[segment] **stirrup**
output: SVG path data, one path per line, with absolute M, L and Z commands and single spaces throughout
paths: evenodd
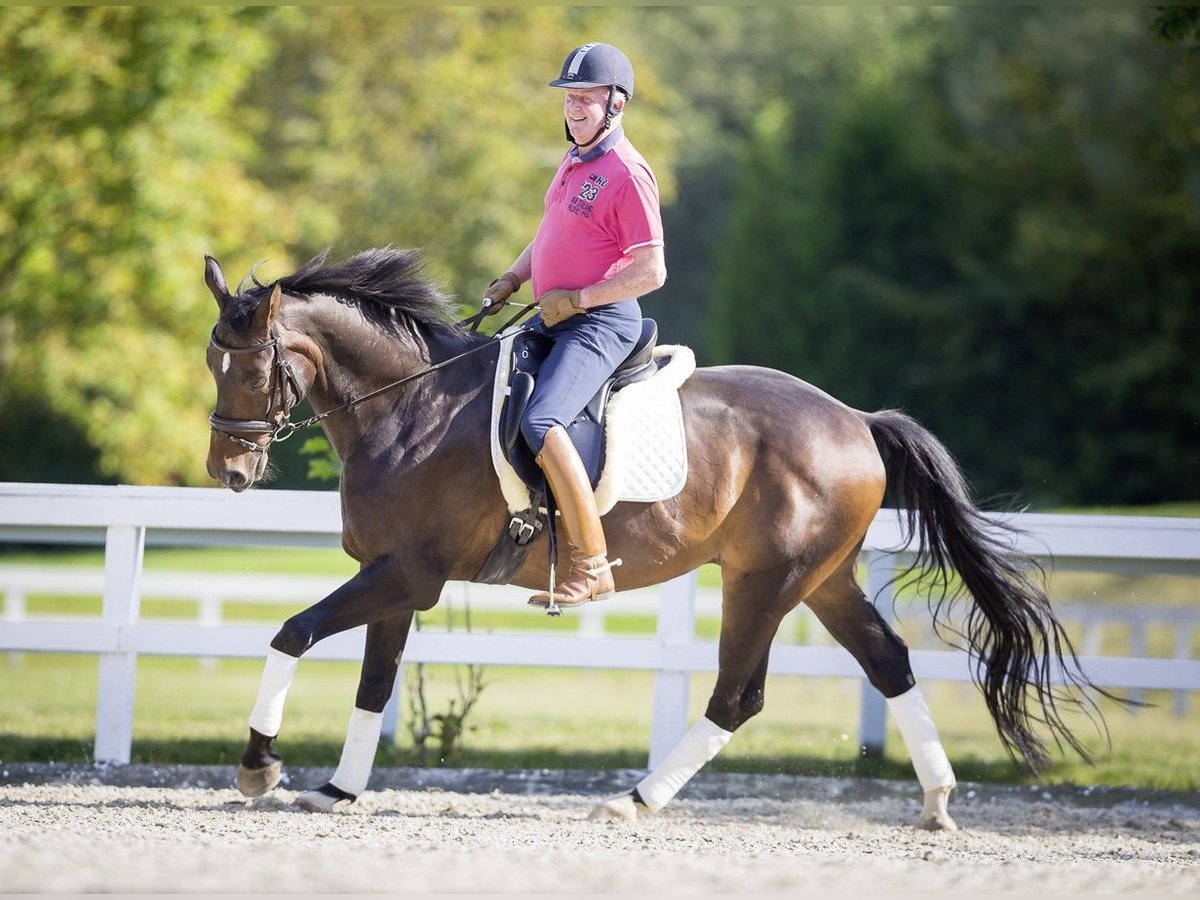
M 571 608 L 591 602 L 599 602 L 609 599 L 616 593 L 613 591 L 576 601 L 559 603 L 555 589 L 556 585 L 554 567 L 551 567 L 549 593 L 528 598 L 527 604 L 544 609 L 547 615 L 553 617 L 560 616 L 563 608 Z M 619 558 L 611 561 L 605 559 L 604 564 L 586 568 L 575 566 L 573 559 L 572 572 L 578 572 L 592 581 L 597 581 L 601 574 L 623 564 L 623 560 Z

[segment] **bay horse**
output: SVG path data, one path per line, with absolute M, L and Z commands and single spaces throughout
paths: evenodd
M 595 807 L 593 818 L 629 820 L 661 809 L 728 741 L 734 731 L 763 709 L 769 649 L 782 618 L 802 602 L 856 659 L 895 717 L 925 796 L 918 827 L 954 829 L 946 804 L 955 777 L 910 666 L 906 646 L 867 598 L 856 579 L 856 560 L 888 487 L 906 516 L 907 540 L 920 539 L 916 570 L 941 584 L 931 603 L 936 633 L 957 632 L 974 660 L 973 674 L 1007 753 L 1038 771 L 1049 757 L 1038 727 L 1088 757 L 1059 710 L 1065 703 L 1099 713 L 1095 701 L 1079 699 L 1095 687 L 1079 669 L 1072 645 L 1035 576 L 1036 566 L 1003 539 L 1017 529 L 991 521 L 974 505 L 956 461 L 935 436 L 900 411 L 859 412 L 800 379 L 772 369 L 738 365 L 698 368 L 680 389 L 690 473 L 681 494 L 656 503 L 618 503 L 603 519 L 611 553 L 625 562 L 615 573 L 618 591 L 658 584 L 715 561 L 723 579 L 718 675 L 704 716 L 643 782 Z M 340 490 L 344 550 L 361 565 L 357 574 L 316 604 L 286 620 L 269 645 L 237 782 L 245 796 L 263 795 L 282 780 L 282 761 L 275 749 L 287 690 L 301 654 L 329 635 L 366 625 L 366 643 L 355 704 L 339 766 L 328 783 L 299 794 L 297 805 L 326 812 L 352 802 L 365 790 L 380 732 L 380 714 L 390 696 L 414 615 L 437 604 L 448 580 L 473 580 L 509 518 L 489 452 L 490 410 L 499 343 L 455 323 L 455 305 L 421 274 L 420 252 L 385 246 L 330 264 L 326 251 L 290 275 L 264 286 L 251 273 L 232 294 L 218 261 L 206 256 L 205 280 L 220 309 L 206 354 L 217 392 L 206 469 L 222 486 L 241 492 L 265 477 L 270 445 L 295 427 L 289 413 L 304 397 L 310 401 L 341 463 Z M 550 573 L 544 532 L 511 582 L 528 589 L 544 588 Z M 961 601 L 969 611 L 955 624 L 949 611 Z

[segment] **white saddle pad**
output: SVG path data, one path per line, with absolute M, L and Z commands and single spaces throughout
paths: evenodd
M 654 348 L 653 357 L 661 362 L 659 371 L 650 378 L 622 388 L 608 403 L 605 421 L 605 464 L 595 491 L 598 510 L 602 516 L 620 501 L 655 502 L 676 496 L 685 485 L 688 468 L 683 419 L 678 390 L 695 369 L 695 356 L 690 348 L 680 345 L 665 345 Z M 512 344 L 514 334 L 500 338 L 502 343 L 494 386 L 491 429 L 491 456 L 509 511 L 514 513 L 527 509 L 531 501 L 530 491 L 504 456 L 499 444 L 498 425 L 510 373 Z

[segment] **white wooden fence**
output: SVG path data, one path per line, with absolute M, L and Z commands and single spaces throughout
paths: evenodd
M 284 617 L 321 599 L 344 582 L 344 576 L 267 573 L 210 573 L 195 571 L 144 571 L 140 583 L 145 619 L 145 601 L 152 598 L 160 612 L 152 619 L 171 619 L 213 628 L 228 621 L 228 604 L 250 604 L 257 612 L 253 622 L 279 624 Z M 1085 655 L 1099 655 L 1105 642 L 1124 646 L 1126 656 L 1146 657 L 1152 632 L 1165 632 L 1174 659 L 1191 659 L 1200 629 L 1200 602 L 1191 605 L 1127 607 L 1081 602 L 1074 597 L 1058 609 L 1058 617 L 1077 639 L 1077 647 Z M 0 563 L 0 620 L 11 622 L 27 621 L 29 596 L 44 606 L 48 597 L 83 599 L 83 612 L 48 616 L 59 619 L 96 617 L 92 610 L 104 594 L 104 569 Z M 521 610 L 528 618 L 520 631 L 538 630 L 545 617 L 522 606 L 524 593 L 509 586 L 450 582 L 443 593 L 440 608 L 451 610 L 458 628 L 462 628 L 464 610 L 476 614 L 476 630 L 494 630 L 479 624 L 479 613 Z M 660 588 L 622 591 L 619 603 L 589 604 L 579 608 L 553 629 L 562 634 L 562 625 L 572 625 L 581 637 L 602 637 L 607 633 L 610 615 L 658 617 Z M 809 608 L 802 604 L 782 621 L 775 644 L 829 645 L 834 642 Z M 920 602 L 910 602 L 903 611 L 907 639 L 912 647 L 937 643 L 928 609 Z M 721 597 L 720 587 L 697 587 L 693 607 L 697 619 L 719 620 Z M 401 680 L 384 715 L 384 738 L 394 740 L 399 699 L 403 694 Z M 1190 702 L 1189 691 L 1175 691 L 1173 710 L 1176 717 L 1186 716 Z M 243 609 L 233 618 L 245 624 L 253 618 Z M 1127 695 L 1140 700 L 1141 690 L 1132 690 Z
M 340 546 L 340 514 L 337 493 L 257 490 L 237 495 L 218 489 L 87 486 L 0 483 L 0 542 L 87 543 L 105 546 L 105 569 L 100 622 L 0 619 L 0 650 L 99 654 L 96 761 L 129 762 L 133 723 L 134 675 L 139 654 L 260 658 L 277 628 L 272 626 L 142 621 L 138 611 L 144 589 L 142 565 L 145 544 Z M 716 643 L 695 639 L 696 578 L 694 573 L 664 584 L 659 591 L 658 624 L 655 638 L 535 634 L 413 633 L 404 662 L 637 669 L 655 672 L 649 766 L 655 765 L 686 730 L 691 674 L 717 671 Z M 1027 514 L 1018 520 L 1029 535 L 1020 548 L 1042 557 L 1052 554 L 1056 570 L 1200 574 L 1200 520 Z M 1084 656 L 1081 661 L 1092 680 L 1108 687 L 1134 689 L 1200 690 L 1200 661 L 1192 659 Z M 893 606 L 888 581 L 908 556 L 889 552 L 900 543 L 900 524 L 894 511 L 882 511 L 870 528 L 864 547 L 868 592 L 884 611 Z M 776 674 L 863 678 L 857 663 L 839 646 L 775 646 L 769 670 Z M 970 665 L 965 653 L 949 650 L 913 650 L 910 660 L 919 679 L 970 681 Z M 860 741 L 869 747 L 882 748 L 886 711 L 882 697 L 863 682 Z M 360 661 L 364 634 L 358 629 L 321 641 L 305 658 Z M 514 608 L 520 608 L 525 592 L 514 592 Z

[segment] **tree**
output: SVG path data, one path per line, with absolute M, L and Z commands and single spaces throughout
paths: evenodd
M 930 83 L 959 143 L 974 213 L 963 223 L 970 242 L 968 291 L 980 300 L 979 315 L 963 319 L 959 370 L 965 375 L 955 409 L 978 418 L 962 451 L 988 488 L 1022 485 L 1044 502 L 1146 502 L 1195 495 L 1200 463 L 1195 436 L 1200 369 L 1188 348 L 1198 320 L 1194 302 L 1200 268 L 1180 250 L 1200 238 L 1194 191 L 1195 123 L 1200 115 L 1200 68 L 1147 40 L 1144 11 L 1088 10 L 992 11 L 963 9 L 948 24 L 942 69 Z
M 266 113 L 255 128 L 264 152 L 257 174 L 280 194 L 305 194 L 336 215 L 313 216 L 294 241 L 296 254 L 332 244 L 346 253 L 388 244 L 425 247 L 430 274 L 466 304 L 475 305 L 489 282 L 504 270 L 535 233 L 548 180 L 566 150 L 561 125 L 561 93 L 546 88 L 568 51 L 586 34 L 612 32 L 612 11 L 554 7 L 487 9 L 464 7 L 376 8 L 329 7 L 305 11 L 302 29 L 286 35 L 275 63 L 260 72 L 250 92 Z M 664 127 L 655 125 L 654 100 L 644 101 L 638 90 L 638 143 L 670 169 Z M 648 59 L 638 74 L 652 99 L 653 63 Z
M 260 278 L 278 277 L 329 244 L 346 253 L 385 243 L 427 247 L 430 275 L 469 304 L 531 238 L 547 180 L 561 156 L 560 94 L 545 87 L 581 34 L 610 30 L 618 15 L 605 10 L 442 8 L 406 9 L 157 9 L 140 8 L 0 9 L 0 159 L 0 285 L 6 300 L 0 316 L 0 409 L 11 423 L 0 440 L 0 478 L 207 483 L 203 467 L 212 384 L 201 362 L 214 311 L 200 280 L 203 254 L 214 253 L 230 272 L 242 273 L 261 260 Z M 657 119 L 653 65 L 649 59 L 639 72 L 639 110 L 648 112 L 639 142 L 658 158 L 669 188 L 669 133 Z M 288 444 L 276 457 L 285 464 L 296 454 Z
M 1152 25 L 1155 32 L 1164 42 L 1182 45 L 1194 50 L 1200 47 L 1200 6 L 1155 6 L 1157 12 Z
M 1146 33 L 1144 12 L 1113 10 L 960 10 L 929 16 L 908 65 L 885 79 L 869 62 L 838 86 L 836 111 L 814 137 L 798 102 L 766 115 L 739 167 L 732 231 L 721 259 L 715 346 L 719 359 L 766 363 L 798 373 L 858 406 L 902 405 L 943 437 L 984 493 L 1016 490 L 1043 502 L 1147 502 L 1193 495 L 1200 480 L 1200 443 L 1195 440 L 1200 367 L 1189 348 L 1196 328 L 1200 266 L 1183 250 L 1200 239 L 1194 187 L 1200 75 L 1195 65 L 1155 46 Z M 736 326 L 750 296 L 756 327 Z
M 255 140 L 264 148 L 255 175 L 305 213 L 289 246 L 291 256 L 302 257 L 331 244 L 341 254 L 386 244 L 425 248 L 426 274 L 462 303 L 464 314 L 475 309 L 486 285 L 506 268 L 532 238 L 540 218 L 545 187 L 567 148 L 563 134 L 561 92 L 547 88 L 570 48 L 599 36 L 625 47 L 638 60 L 637 95 L 629 114 L 639 147 L 654 161 L 664 195 L 670 198 L 672 133 L 661 113 L 669 98 L 656 80 L 654 54 L 637 50 L 636 29 L 620 11 L 580 8 L 487 9 L 464 7 L 384 8 L 331 7 L 309 10 L 278 25 L 276 57 L 260 71 L 246 92 L 263 111 L 253 122 Z M 279 483 L 298 484 L 308 466 L 290 445 L 273 454 Z M 533 302 L 527 287 L 514 302 Z M 307 445 L 319 457 L 322 437 Z
M 251 71 L 265 59 L 268 47 L 257 26 L 276 15 L 269 11 L 179 10 L 138 7 L 50 8 L 0 8 L 0 155 L 5 167 L 0 186 L 0 413 L 5 419 L 0 478 L 33 479 L 62 476 L 62 448 L 80 465 L 95 465 L 91 477 L 150 483 L 177 483 L 203 479 L 206 389 L 201 352 L 212 317 L 200 280 L 204 252 L 234 254 L 262 234 L 265 223 L 283 220 L 268 191 L 245 174 L 246 162 L 257 152 L 240 127 L 237 94 Z

